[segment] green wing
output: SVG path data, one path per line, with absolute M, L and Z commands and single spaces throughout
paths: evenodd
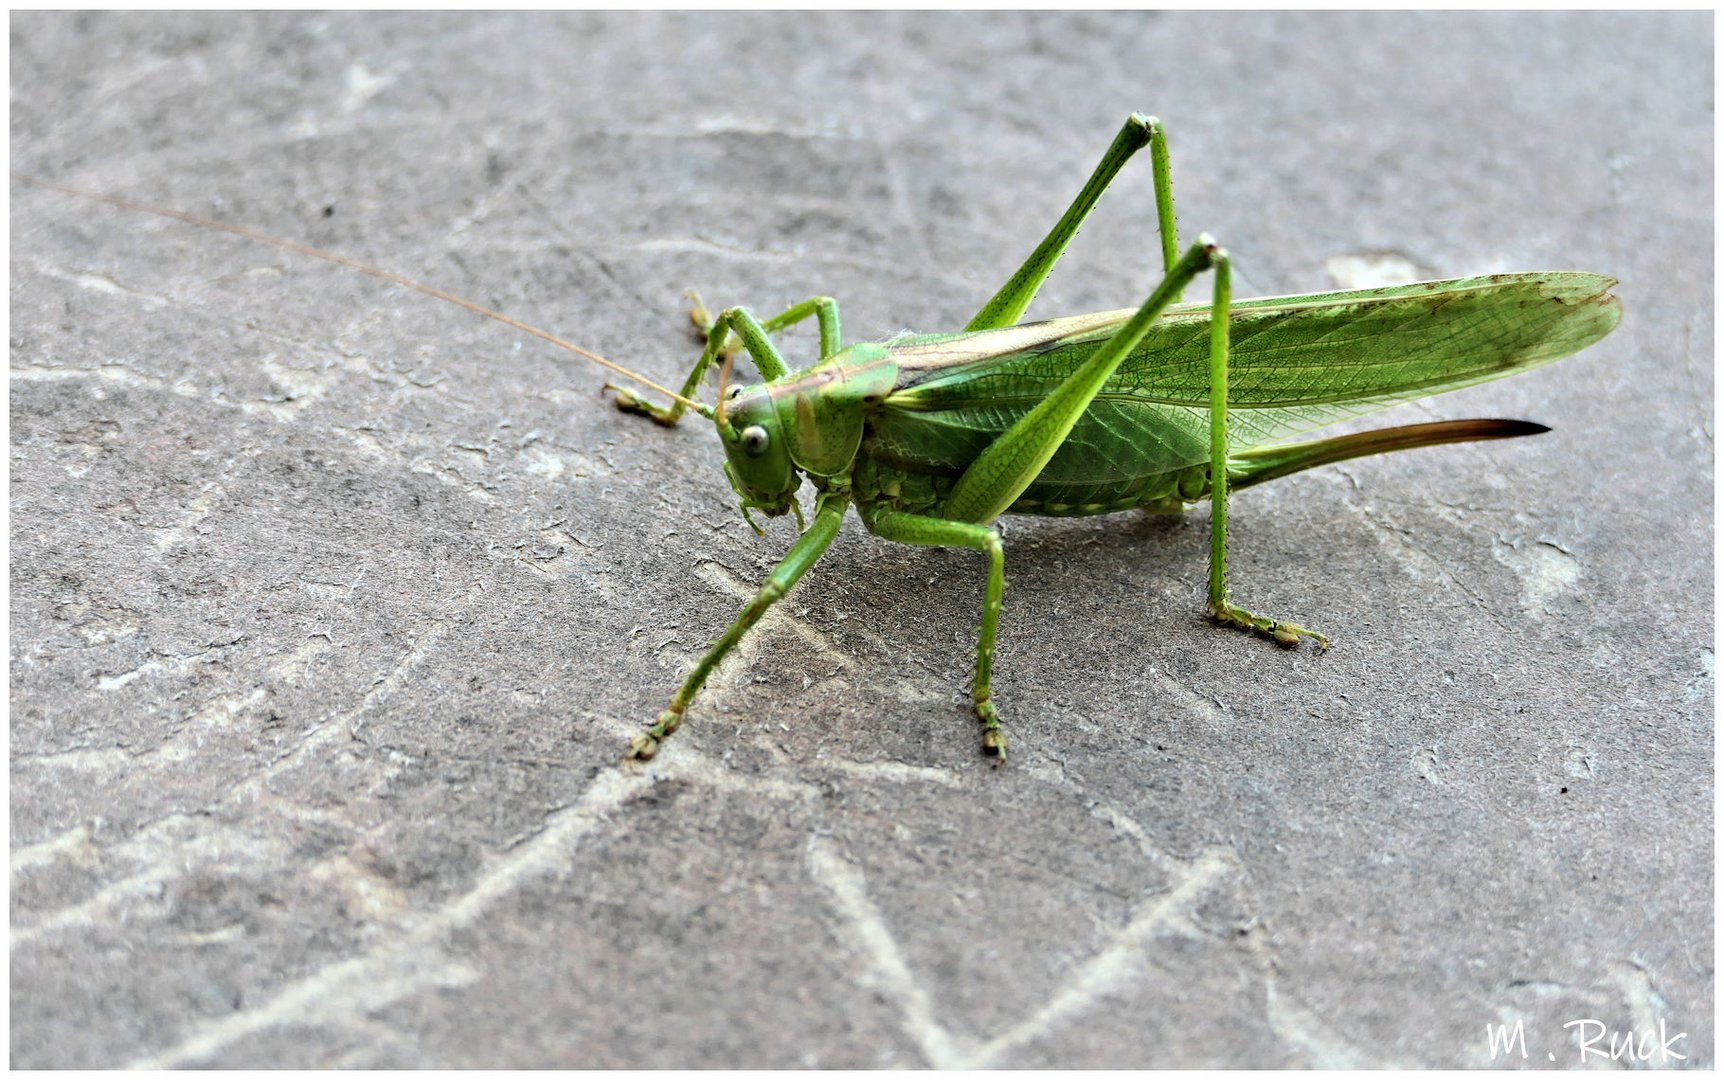
M 1232 305 L 1229 442 L 1244 450 L 1391 405 L 1496 379 L 1559 359 L 1598 341 L 1620 321 L 1620 302 L 1609 293 L 1615 279 L 1590 273 L 1555 272 L 1487 276 L 1384 288 L 1249 300 Z M 886 413 L 915 414 L 931 438 L 954 441 L 950 452 L 1004 429 L 1074 369 L 1132 312 L 1120 310 L 972 334 L 899 338 L 887 344 L 900 366 L 899 388 L 885 401 Z M 1207 305 L 1187 305 L 1169 311 L 1110 381 L 1091 409 L 1102 431 L 1071 438 L 1106 446 L 1110 464 L 1131 473 L 1192 465 L 1207 458 L 1209 313 Z M 1122 460 L 1121 443 L 1139 446 L 1139 461 Z M 887 415 L 883 428 L 904 433 Z M 912 459 L 923 453 L 903 445 Z

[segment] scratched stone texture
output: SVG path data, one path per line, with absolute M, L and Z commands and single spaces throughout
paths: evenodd
M 849 522 L 832 551 L 723 668 L 656 762 L 620 765 L 621 752 L 791 542 L 788 518 L 756 538 L 737 513 L 709 431 L 656 429 L 605 405 L 601 373 L 508 329 L 371 279 L 227 236 L 11 184 L 10 572 L 11 1064 L 30 1067 L 197 1066 L 1488 1066 L 1487 1025 L 1523 1026 L 1510 1065 L 1576 1064 L 1596 1029 L 1701 1065 L 1713 1062 L 1713 62 L 1710 14 L 1400 15 L 1315 15 L 152 15 L 14 14 L 11 26 L 13 168 L 183 208 L 347 252 L 505 309 L 671 382 L 695 359 L 682 290 L 768 312 L 819 292 L 840 298 L 848 340 L 961 326 L 1056 218 L 1131 110 L 1169 122 L 1181 224 L 1230 246 L 1248 294 L 1320 290 L 1394 263 L 1431 277 L 1546 267 L 1612 272 L 1628 314 L 1613 337 L 1554 368 L 1406 408 L 1395 420 L 1524 415 L 1556 429 L 1536 439 L 1349 462 L 1240 495 L 1231 552 L 1240 600 L 1328 631 L 1333 650 L 1286 652 L 1203 621 L 1207 515 L 1007 521 L 1008 594 L 996 684 L 1013 758 L 988 768 L 966 700 L 984 574 L 974 553 L 895 548 Z M 1147 166 L 1124 175 L 1030 312 L 1049 315 L 1137 304 L 1151 285 L 1153 221 Z

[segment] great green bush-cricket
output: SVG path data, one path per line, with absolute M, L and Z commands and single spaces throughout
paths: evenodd
M 987 574 L 972 695 L 984 752 L 1003 761 L 1006 745 L 991 684 L 1004 583 L 1004 550 L 994 522 L 1003 513 L 1073 516 L 1135 510 L 1179 512 L 1207 498 L 1212 504 L 1207 614 L 1216 621 L 1290 645 L 1329 642 L 1314 630 L 1234 604 L 1224 569 L 1228 492 L 1316 466 L 1391 450 L 1534 434 L 1548 429 L 1525 421 L 1483 419 L 1417 424 L 1302 442 L 1288 438 L 1370 411 L 1514 374 L 1573 354 L 1606 336 L 1621 318 L 1609 276 L 1571 271 L 1506 274 L 1234 302 L 1227 252 L 1205 234 L 1181 254 L 1174 215 L 1166 137 L 1159 120 L 1134 113 L 1059 221 L 999 291 L 955 334 L 902 334 L 883 342 L 842 344 L 837 301 L 819 295 L 762 321 L 738 306 L 712 317 L 697 299 L 693 313 L 706 345 L 680 391 L 675 393 L 566 341 L 470 301 L 329 252 L 161 207 L 34 180 L 45 187 L 226 231 L 347 266 L 457 304 L 557 344 L 669 397 L 667 406 L 613 385 L 618 407 L 670 427 L 689 411 L 713 422 L 726 454 L 725 472 L 747 518 L 803 513 L 796 494 L 805 483 L 813 487 L 814 516 L 760 590 L 700 660 L 629 753 L 645 760 L 677 729 L 712 671 L 758 620 L 827 550 L 852 504 L 870 533 L 903 544 L 971 548 L 987 557 Z M 1102 194 L 1130 158 L 1147 146 L 1151 161 L 1164 276 L 1139 307 L 1028 323 L 1019 319 Z M 819 363 L 793 371 L 770 335 L 812 317 L 819 327 Z M 738 351 L 749 354 L 765 381 L 745 386 L 728 379 Z M 1206 270 L 1213 276 L 1209 303 L 1181 303 L 1182 290 Z M 717 400 L 708 405 L 698 397 L 713 364 L 721 365 Z

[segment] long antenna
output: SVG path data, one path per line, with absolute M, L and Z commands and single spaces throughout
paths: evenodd
M 722 361 L 719 378 L 718 400 L 713 417 L 721 433 L 729 437 L 732 430 L 731 426 L 725 416 L 729 380 L 735 357 L 735 353 L 726 353 Z
M 567 340 L 488 307 L 392 272 L 328 251 L 254 230 L 189 213 L 116 195 L 80 189 L 13 171 L 12 179 L 72 196 L 105 203 L 239 236 L 244 238 L 343 266 L 453 304 L 541 339 L 608 369 L 699 411 L 703 410 L 701 403 L 687 398 Z

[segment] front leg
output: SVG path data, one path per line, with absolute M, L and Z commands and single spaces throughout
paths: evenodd
M 649 729 L 631 743 L 629 756 L 643 760 L 653 758 L 662 742 L 680 726 L 686 710 L 717 665 L 774 602 L 783 597 L 827 549 L 838 533 L 848 501 L 843 497 L 827 494 L 820 497 L 814 522 L 798 539 L 755 596 L 721 637 L 705 654 Z
M 820 328 L 821 360 L 842 349 L 837 301 L 830 297 L 812 297 L 760 323 L 746 308 L 729 308 L 714 319 L 699 297 L 691 291 L 690 320 L 706 334 L 705 348 L 681 390 L 682 397 L 693 400 L 713 363 L 735 353 L 739 342 L 753 358 L 763 377 L 769 381 L 779 379 L 791 370 L 768 335 L 814 316 Z M 631 389 L 606 384 L 604 389 L 616 391 L 618 409 L 647 417 L 662 426 L 675 426 L 688 407 L 680 400 L 668 406 L 656 406 Z
M 842 349 L 838 307 L 835 299 L 818 295 L 793 306 L 759 324 L 768 334 L 806 320 L 811 314 L 816 318 L 820 335 L 820 359 L 824 360 Z M 709 339 L 717 323 L 698 295 L 690 290 L 688 295 L 692 302 L 689 318 Z M 721 356 L 734 350 L 736 344 L 728 341 L 721 349 Z

